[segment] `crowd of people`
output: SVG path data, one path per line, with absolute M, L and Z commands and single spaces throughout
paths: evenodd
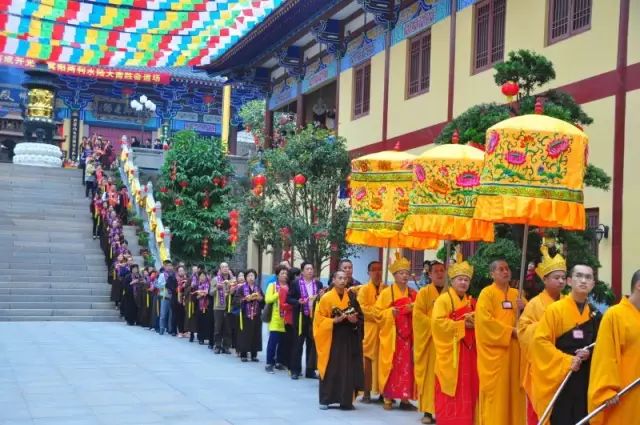
M 490 264 L 490 273 L 493 283 L 483 289 L 476 300 L 468 294 L 474 268 L 460 259 L 447 267 L 438 261 L 429 264 L 417 290 L 410 287 L 411 263 L 400 255 L 388 266 L 394 280 L 389 286 L 382 281 L 382 264 L 375 260 L 368 265 L 369 282 L 362 284 L 354 279 L 352 261 L 342 260 L 325 287 L 311 263 L 303 262 L 298 269 L 282 261 L 263 288 L 255 269 L 233 272 L 226 262 L 213 270 L 166 261 L 159 270 L 135 264 L 122 231 L 128 205 L 126 190 L 117 190 L 110 178 L 100 177 L 91 207 L 94 220 L 94 237 L 100 238 L 108 266 L 113 299 L 127 323 L 206 345 L 216 354 L 236 354 L 242 362 L 260 362 L 258 355 L 263 349 L 262 327 L 268 325 L 265 372 L 287 371 L 291 379 L 319 379 L 319 402 L 321 410 L 333 405 L 352 410 L 356 399 L 363 403 L 380 403 L 383 409 L 420 410 L 422 423 L 445 425 L 509 425 L 545 423 L 562 425 L 578 423 L 590 411 L 604 403 L 608 408 L 589 423 L 630 424 L 640 416 L 640 389 L 621 398 L 616 394 L 640 374 L 640 270 L 633 275 L 630 295 L 602 315 L 588 300 L 595 283 L 594 271 L 588 265 L 576 264 L 568 270 L 564 258 L 543 245 L 543 259 L 534 270 L 544 284 L 544 291 L 526 301 L 511 285 L 512 275 L 507 261 L 499 259 Z M 553 397 L 563 381 L 562 391 Z

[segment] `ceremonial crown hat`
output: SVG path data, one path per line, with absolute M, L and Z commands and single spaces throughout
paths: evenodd
M 556 254 L 553 258 L 549 254 L 549 248 L 544 242 L 540 249 L 542 256 L 542 260 L 538 265 L 535 270 L 538 276 L 542 279 L 546 276 L 552 272 L 557 271 L 567 271 L 566 261 L 562 255 Z
M 450 279 L 452 279 L 458 276 L 467 276 L 470 280 L 473 276 L 474 268 L 467 261 L 463 261 L 463 257 L 458 246 L 456 252 L 456 263 L 449 265 L 448 271 L 448 275 Z
M 409 260 L 404 257 L 403 257 L 398 253 L 395 254 L 396 258 L 395 261 L 389 266 L 389 270 L 390 270 L 392 274 L 394 274 L 399 271 L 404 270 L 410 271 L 411 267 L 411 264 Z

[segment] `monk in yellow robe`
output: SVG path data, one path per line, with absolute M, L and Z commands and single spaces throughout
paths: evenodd
M 529 357 L 530 349 L 536 328 L 548 306 L 562 297 L 562 292 L 566 283 L 566 261 L 559 253 L 551 258 L 547 245 L 541 246 L 542 260 L 535 269 L 537 274 L 543 280 L 545 289 L 539 294 L 531 299 L 527 304 L 518 322 L 517 328 L 521 354 L 521 378 L 523 387 L 528 398 L 527 409 L 527 425 L 536 425 L 539 421 L 530 401 L 532 397 L 531 370 L 531 362 Z
M 448 273 L 451 280 L 451 287 L 437 298 L 432 313 L 432 338 L 436 353 L 435 364 L 436 385 L 435 390 L 435 412 L 438 425 L 473 425 L 476 419 L 479 390 L 477 367 L 477 355 L 474 326 L 475 320 L 474 316 L 475 302 L 467 293 L 473 273 L 473 268 L 465 261 L 460 261 L 449 267 Z
M 417 410 L 409 401 L 415 399 L 415 385 L 413 365 L 413 344 L 412 311 L 416 296 L 416 292 L 408 287 L 411 263 L 406 259 L 397 255 L 395 262 L 388 267 L 396 282 L 382 291 L 375 305 L 375 312 L 379 327 L 378 381 L 384 397 L 384 410 L 392 410 L 394 399 L 400 399 L 399 408 L 403 410 Z
M 364 315 L 364 334 L 363 345 L 364 367 L 364 392 L 361 402 L 366 403 L 371 403 L 371 392 L 381 393 L 378 386 L 378 370 L 379 331 L 375 313 L 375 304 L 379 296 L 381 290 L 385 289 L 386 285 L 382 283 L 382 264 L 378 261 L 372 261 L 368 266 L 368 272 L 370 279 L 368 283 L 361 286 L 358 292 L 357 298 Z
M 590 363 L 590 351 L 587 347 L 595 341 L 601 316 L 598 310 L 588 303 L 588 297 L 595 284 L 595 277 L 591 267 L 584 265 L 575 265 L 570 271 L 568 281 L 571 291 L 568 296 L 548 306 L 536 329 L 529 353 L 531 364 L 532 403 L 538 417 L 546 424 L 556 425 L 575 424 L 587 414 L 587 392 Z M 543 419 L 543 413 L 569 372 L 571 375 L 555 402 L 549 415 Z
M 480 425 L 524 425 L 526 413 L 526 399 L 520 381 L 520 352 L 515 325 L 517 309 L 523 309 L 526 303 L 519 295 L 517 290 L 510 287 L 511 271 L 505 260 L 496 260 L 490 264 L 490 274 L 494 282 L 482 290 L 479 296 L 476 309 L 475 320 L 476 339 L 478 355 L 478 368 L 480 395 Z
M 422 424 L 434 424 L 433 415 L 435 411 L 435 349 L 431 335 L 431 317 L 434 303 L 444 288 L 445 280 L 445 269 L 444 264 L 436 262 L 431 265 L 432 283 L 424 286 L 418 293 L 413 311 L 414 357 L 414 371 L 419 401 L 419 411 L 424 413 Z
M 640 377 L 640 269 L 632 275 L 631 288 L 631 293 L 628 298 L 623 297 L 620 303 L 606 311 L 603 317 L 597 338 L 592 360 L 588 394 L 588 408 L 589 413 L 606 402 L 608 407 L 600 414 L 591 419 L 590 425 L 609 425 L 638 423 L 640 416 L 640 385 L 634 388 L 621 397 L 615 395 L 621 390 Z
M 355 295 L 346 289 L 347 283 L 346 274 L 342 271 L 336 271 L 332 278 L 332 289 L 322 296 L 316 306 L 313 324 L 313 334 L 317 355 L 317 365 L 320 377 L 319 392 L 320 409 L 326 410 L 330 404 L 339 404 L 342 409 L 353 410 L 353 400 L 358 391 L 362 390 L 364 377 L 362 358 L 362 330 L 364 322 L 364 317 Z

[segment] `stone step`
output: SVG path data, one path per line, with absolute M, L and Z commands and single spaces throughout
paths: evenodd
M 33 271 L 34 275 L 41 276 L 41 272 L 50 272 L 43 275 L 59 276 L 63 276 L 76 273 L 84 274 L 86 272 L 106 272 L 108 270 L 104 261 L 101 263 L 96 265 L 88 264 L 75 264 L 72 268 L 66 264 L 37 263 L 33 262 L 29 263 L 0 263 L 0 276 L 3 273 L 13 273 L 18 270 L 23 271 Z M 97 276 L 97 274 L 91 273 L 87 273 L 86 276 Z
M 0 316 L 0 322 L 11 322 L 16 321 L 25 322 L 23 321 L 40 322 L 60 321 L 69 322 L 124 322 L 118 315 L 112 316 Z
M 0 309 L 0 317 L 31 316 L 64 316 L 62 317 L 71 316 L 104 316 L 108 317 L 119 316 L 119 312 L 112 308 L 104 310 L 90 309 L 61 309 L 43 308 L 41 309 Z
M 108 285 L 104 285 L 104 288 L 45 288 L 23 287 L 17 287 L 13 288 L 5 287 L 0 287 L 0 295 L 29 295 L 52 296 L 56 295 L 67 296 L 91 296 L 95 295 L 102 296 L 110 296 L 111 287 Z
M 65 289 L 78 289 L 83 288 L 94 289 L 98 289 L 109 286 L 105 278 L 100 281 L 86 282 L 88 281 L 62 281 L 56 282 L 42 281 L 38 282 L 28 281 L 0 281 L 0 288 L 42 288 Z
M 106 267 L 99 267 L 94 270 L 78 270 L 74 268 L 71 270 L 67 269 L 61 270 L 39 269 L 12 269 L 0 267 L 0 280 L 2 280 L 3 276 L 11 275 L 13 277 L 29 277 L 39 279 L 51 277 L 57 277 L 70 278 L 81 277 L 84 279 L 88 277 L 102 278 L 106 279 L 108 271 Z
M 47 310 L 45 309 L 62 310 L 71 310 L 75 309 L 90 310 L 102 310 L 113 309 L 114 305 L 110 301 L 104 302 L 84 302 L 74 301 L 70 302 L 50 301 L 46 302 L 42 301 L 34 302 L 7 302 L 0 300 L 0 310 L 7 309 L 14 309 L 19 310 L 30 309 Z
M 40 283 L 45 282 L 49 284 L 54 285 L 61 283 L 95 284 L 107 284 L 108 277 L 106 272 L 101 276 L 94 276 L 90 277 L 81 275 L 71 276 L 40 276 L 36 278 L 26 275 L 0 275 L 0 285 L 3 283 L 23 283 L 27 286 L 32 283 Z
M 29 295 L 4 295 L 0 294 L 0 302 L 17 303 L 42 302 L 62 302 L 60 303 L 75 302 L 102 303 L 110 303 L 110 295 Z
M 93 266 L 104 266 L 105 264 L 104 258 L 89 259 L 80 257 L 76 259 L 74 255 L 69 255 L 65 258 L 54 257 L 54 253 L 49 256 L 44 256 L 40 253 L 36 254 L 24 255 L 14 255 L 7 258 L 14 265 L 22 264 L 24 268 L 28 268 L 30 264 L 44 264 L 55 265 L 53 264 L 72 266 L 78 265 Z

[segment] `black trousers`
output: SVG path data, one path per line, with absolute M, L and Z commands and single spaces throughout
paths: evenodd
M 224 310 L 214 310 L 213 319 L 213 338 L 214 344 L 217 348 L 221 348 L 228 349 L 231 344 L 231 326 L 230 319 L 226 316 L 231 316 Z
M 315 373 L 317 363 L 317 359 L 315 345 L 313 337 L 312 319 L 302 314 L 302 326 L 300 331 L 298 328 L 298 317 L 294 317 L 295 324 L 293 328 L 294 332 L 292 346 L 293 348 L 290 360 L 290 367 L 291 374 L 301 375 L 302 361 L 303 347 L 304 347 L 306 362 L 305 376 L 309 376 Z
M 99 236 L 100 232 L 100 228 L 99 223 L 101 219 L 100 216 L 94 216 L 93 219 L 93 225 L 92 236 Z

